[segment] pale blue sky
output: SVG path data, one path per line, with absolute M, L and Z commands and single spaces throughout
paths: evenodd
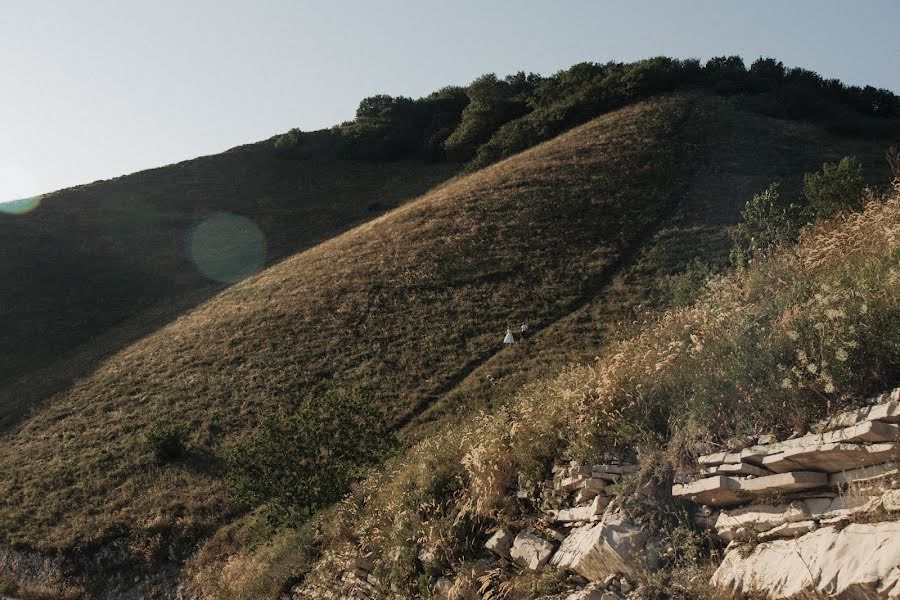
M 576 1 L 408 0 L 350 1 L 105 0 L 0 0 L 0 200 L 17 198 L 154 167 L 256 141 L 294 127 L 317 129 L 351 118 L 360 99 L 376 92 L 417 97 L 448 84 L 465 84 L 485 72 L 508 73 L 523 70 L 548 74 L 581 61 L 631 60 L 657 55 L 705 58 L 723 54 L 740 54 L 749 62 L 761 55 L 773 56 L 792 66 L 803 66 L 850 83 L 871 84 L 900 92 L 900 0 L 687 0 Z

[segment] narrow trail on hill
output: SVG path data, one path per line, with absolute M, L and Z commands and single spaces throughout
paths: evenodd
M 604 289 L 608 287 L 618 276 L 632 267 L 646 245 L 664 226 L 672 217 L 688 190 L 687 177 L 681 182 L 673 183 L 674 189 L 666 198 L 660 208 L 660 214 L 650 223 L 628 244 L 622 249 L 617 258 L 608 265 L 595 277 L 586 282 L 579 297 L 569 306 L 567 311 L 544 323 L 529 324 L 531 341 L 537 338 L 540 334 L 587 305 Z M 456 388 L 476 371 L 505 350 L 502 346 L 498 349 L 485 352 L 472 358 L 459 373 L 450 379 L 434 392 L 423 398 L 405 415 L 394 424 L 391 430 L 395 432 L 401 431 L 421 416 L 436 402 Z

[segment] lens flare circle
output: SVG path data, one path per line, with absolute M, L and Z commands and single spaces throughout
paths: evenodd
M 264 266 L 266 250 L 265 236 L 255 224 L 247 218 L 227 212 L 215 212 L 208 215 L 192 228 L 188 237 L 188 253 L 192 262 L 200 273 L 208 279 L 224 283 L 232 283 L 242 280 L 258 271 Z
M 41 204 L 41 195 L 4 202 L 0 202 L 0 213 L 16 215 L 24 215 L 36 209 Z

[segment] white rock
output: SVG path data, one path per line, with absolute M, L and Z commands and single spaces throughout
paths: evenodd
M 900 511 L 900 490 L 888 490 L 881 498 L 881 505 L 883 509 L 889 512 L 894 511 Z
M 589 476 L 589 475 L 574 475 L 563 478 L 555 484 L 555 489 L 562 491 L 572 491 L 580 487 Z
M 813 444 L 787 449 L 782 452 L 764 457 L 761 465 L 777 473 L 799 470 L 811 470 L 829 473 L 836 473 L 860 468 L 890 461 L 896 458 L 898 444 L 889 442 L 869 445 L 850 443 L 835 443 Z
M 841 598 L 900 598 L 900 522 L 885 522 L 873 524 L 852 524 L 840 530 L 832 527 L 824 527 L 796 539 L 767 542 L 758 545 L 744 558 L 739 548 L 730 549 L 713 576 L 711 584 L 737 594 L 760 594 L 770 598 L 781 599 L 804 593 L 815 593 Z
M 769 470 L 744 462 L 728 463 L 705 468 L 703 473 L 711 475 L 741 475 L 764 476 L 773 474 Z
M 781 538 L 794 538 L 807 533 L 816 529 L 818 524 L 813 520 L 807 520 L 796 522 L 787 522 L 780 525 L 758 535 L 759 540 L 765 540 Z
M 754 478 L 741 478 L 721 476 L 715 476 L 703 479 L 687 484 L 675 484 L 672 489 L 672 496 L 681 497 L 700 504 L 719 506 L 732 506 L 748 502 L 754 498 L 776 492 L 790 492 L 817 488 L 828 484 L 828 476 L 823 473 L 802 471 L 787 473 L 783 473 Z
M 557 522 L 570 522 L 589 521 L 602 514 L 604 510 L 611 500 L 606 496 L 596 496 L 589 505 L 559 510 L 552 513 L 553 519 Z
M 534 571 L 541 569 L 550 559 L 554 548 L 552 543 L 530 532 L 524 531 L 518 534 L 515 539 L 510 550 L 510 558 L 517 563 L 524 567 Z
M 596 589 L 583 589 L 570 594 L 566 598 L 566 600 L 602 600 L 604 593 L 602 590 Z
M 738 509 L 720 512 L 715 522 L 715 527 L 718 537 L 726 541 L 741 540 L 749 539 L 753 532 L 764 532 L 781 525 L 785 523 L 801 521 L 809 519 L 809 511 L 803 503 L 795 502 L 788 505 L 753 505 Z
M 628 522 L 617 513 L 608 512 L 599 523 L 576 528 L 565 540 L 552 560 L 554 566 L 572 571 L 591 581 L 600 581 L 610 575 L 620 573 L 635 573 L 645 566 L 652 567 L 658 563 L 658 555 L 645 530 Z
M 880 403 L 841 413 L 814 425 L 814 429 L 818 431 L 825 431 L 839 427 L 846 427 L 867 421 L 878 421 L 892 423 L 900 422 L 900 403 L 895 397 Z
M 900 470 L 896 462 L 889 462 L 878 465 L 871 466 L 835 473 L 829 476 L 829 482 L 833 485 L 843 485 L 851 483 L 863 484 L 867 484 L 883 480 L 889 477 L 900 475 Z

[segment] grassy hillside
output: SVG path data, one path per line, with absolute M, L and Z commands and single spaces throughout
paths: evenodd
M 443 427 L 445 418 L 464 409 L 477 409 L 504 402 L 529 381 L 553 373 L 563 365 L 592 361 L 609 342 L 629 336 L 635 329 L 632 323 L 646 309 L 671 306 L 676 281 L 695 257 L 708 265 L 713 272 L 727 266 L 731 242 L 727 230 L 738 218 L 745 201 L 774 181 L 780 182 L 785 198 L 799 198 L 803 173 L 820 169 L 822 161 L 835 161 L 847 153 L 862 157 L 872 182 L 883 182 L 888 175 L 881 144 L 837 137 L 812 124 L 772 119 L 748 110 L 747 99 L 712 100 L 708 98 L 699 110 L 705 119 L 700 145 L 693 149 L 696 168 L 664 216 L 614 269 L 609 271 L 601 285 L 593 287 L 571 311 L 551 323 L 531 323 L 539 326 L 530 343 L 513 347 L 489 359 L 416 421 L 416 437 Z
M 424 165 L 419 161 L 363 162 L 321 157 L 290 161 L 276 159 L 271 140 L 216 155 L 45 195 L 35 210 L 19 215 L 0 212 L 0 273 L 6 283 L 0 292 L 0 428 L 14 422 L 28 405 L 65 386 L 73 377 L 90 371 L 101 357 L 150 332 L 224 288 L 224 284 L 204 276 L 191 256 L 191 230 L 207 216 L 223 211 L 247 218 L 263 233 L 264 266 L 320 242 L 415 197 L 451 176 L 455 168 L 449 165 Z
M 796 186 L 802 173 L 844 154 L 855 154 L 874 169 L 883 154 L 882 144 L 832 136 L 813 126 L 748 113 L 738 100 L 694 94 L 662 97 L 615 111 L 525 152 L 435 190 L 424 197 L 284 261 L 232 287 L 163 328 L 105 360 L 97 370 L 45 404 L 4 437 L 0 449 L 0 531 L 3 541 L 48 552 L 63 551 L 70 558 L 112 540 L 139 561 L 153 562 L 190 553 L 194 542 L 234 516 L 222 483 L 224 450 L 252 430 L 266 410 L 289 411 L 336 388 L 354 389 L 411 438 L 451 423 L 453 412 L 487 406 L 541 374 L 600 352 L 612 338 L 621 337 L 641 305 L 660 306 L 670 301 L 667 282 L 698 254 L 715 262 L 724 257 L 726 227 L 735 222 L 739 205 L 774 178 Z M 180 462 L 158 467 L 144 441 L 144 434 L 158 424 L 179 426 L 187 431 L 188 455 Z M 529 342 L 505 350 L 500 344 L 505 328 L 526 321 L 534 331 Z
M 333 574 L 343 560 L 361 551 L 372 551 L 380 598 L 426 597 L 437 576 L 456 576 L 454 598 L 505 598 L 525 600 L 567 589 L 563 578 L 546 569 L 540 575 L 513 569 L 479 578 L 471 568 L 484 551 L 486 533 L 501 525 L 533 525 L 541 515 L 529 501 L 517 502 L 513 495 L 519 473 L 532 482 L 548 478 L 550 466 L 572 459 L 596 464 L 607 450 L 637 449 L 642 470 L 616 487 L 628 516 L 660 537 L 661 569 L 653 574 L 639 573 L 645 597 L 723 598 L 723 593 L 704 588 L 720 558 L 710 558 L 709 538 L 666 493 L 646 493 L 647 489 L 671 490 L 672 475 L 683 465 L 692 465 L 704 444 L 724 446 L 731 435 L 789 434 L 828 414 L 862 403 L 864 397 L 897 384 L 900 368 L 900 181 L 883 197 L 869 197 L 865 212 L 839 217 L 806 229 L 795 247 L 787 247 L 743 272 L 715 279 L 695 303 L 682 309 L 647 314 L 631 337 L 609 345 L 593 363 L 578 365 L 529 385 L 501 409 L 434 435 L 357 488 L 347 501 L 324 519 L 318 542 L 325 547 L 306 584 L 341 589 Z M 200 571 L 200 588 L 234 597 L 267 587 L 264 579 L 254 576 L 284 567 L 295 534 L 288 532 L 264 547 L 233 556 L 221 575 Z M 426 548 L 431 558 L 419 558 Z

